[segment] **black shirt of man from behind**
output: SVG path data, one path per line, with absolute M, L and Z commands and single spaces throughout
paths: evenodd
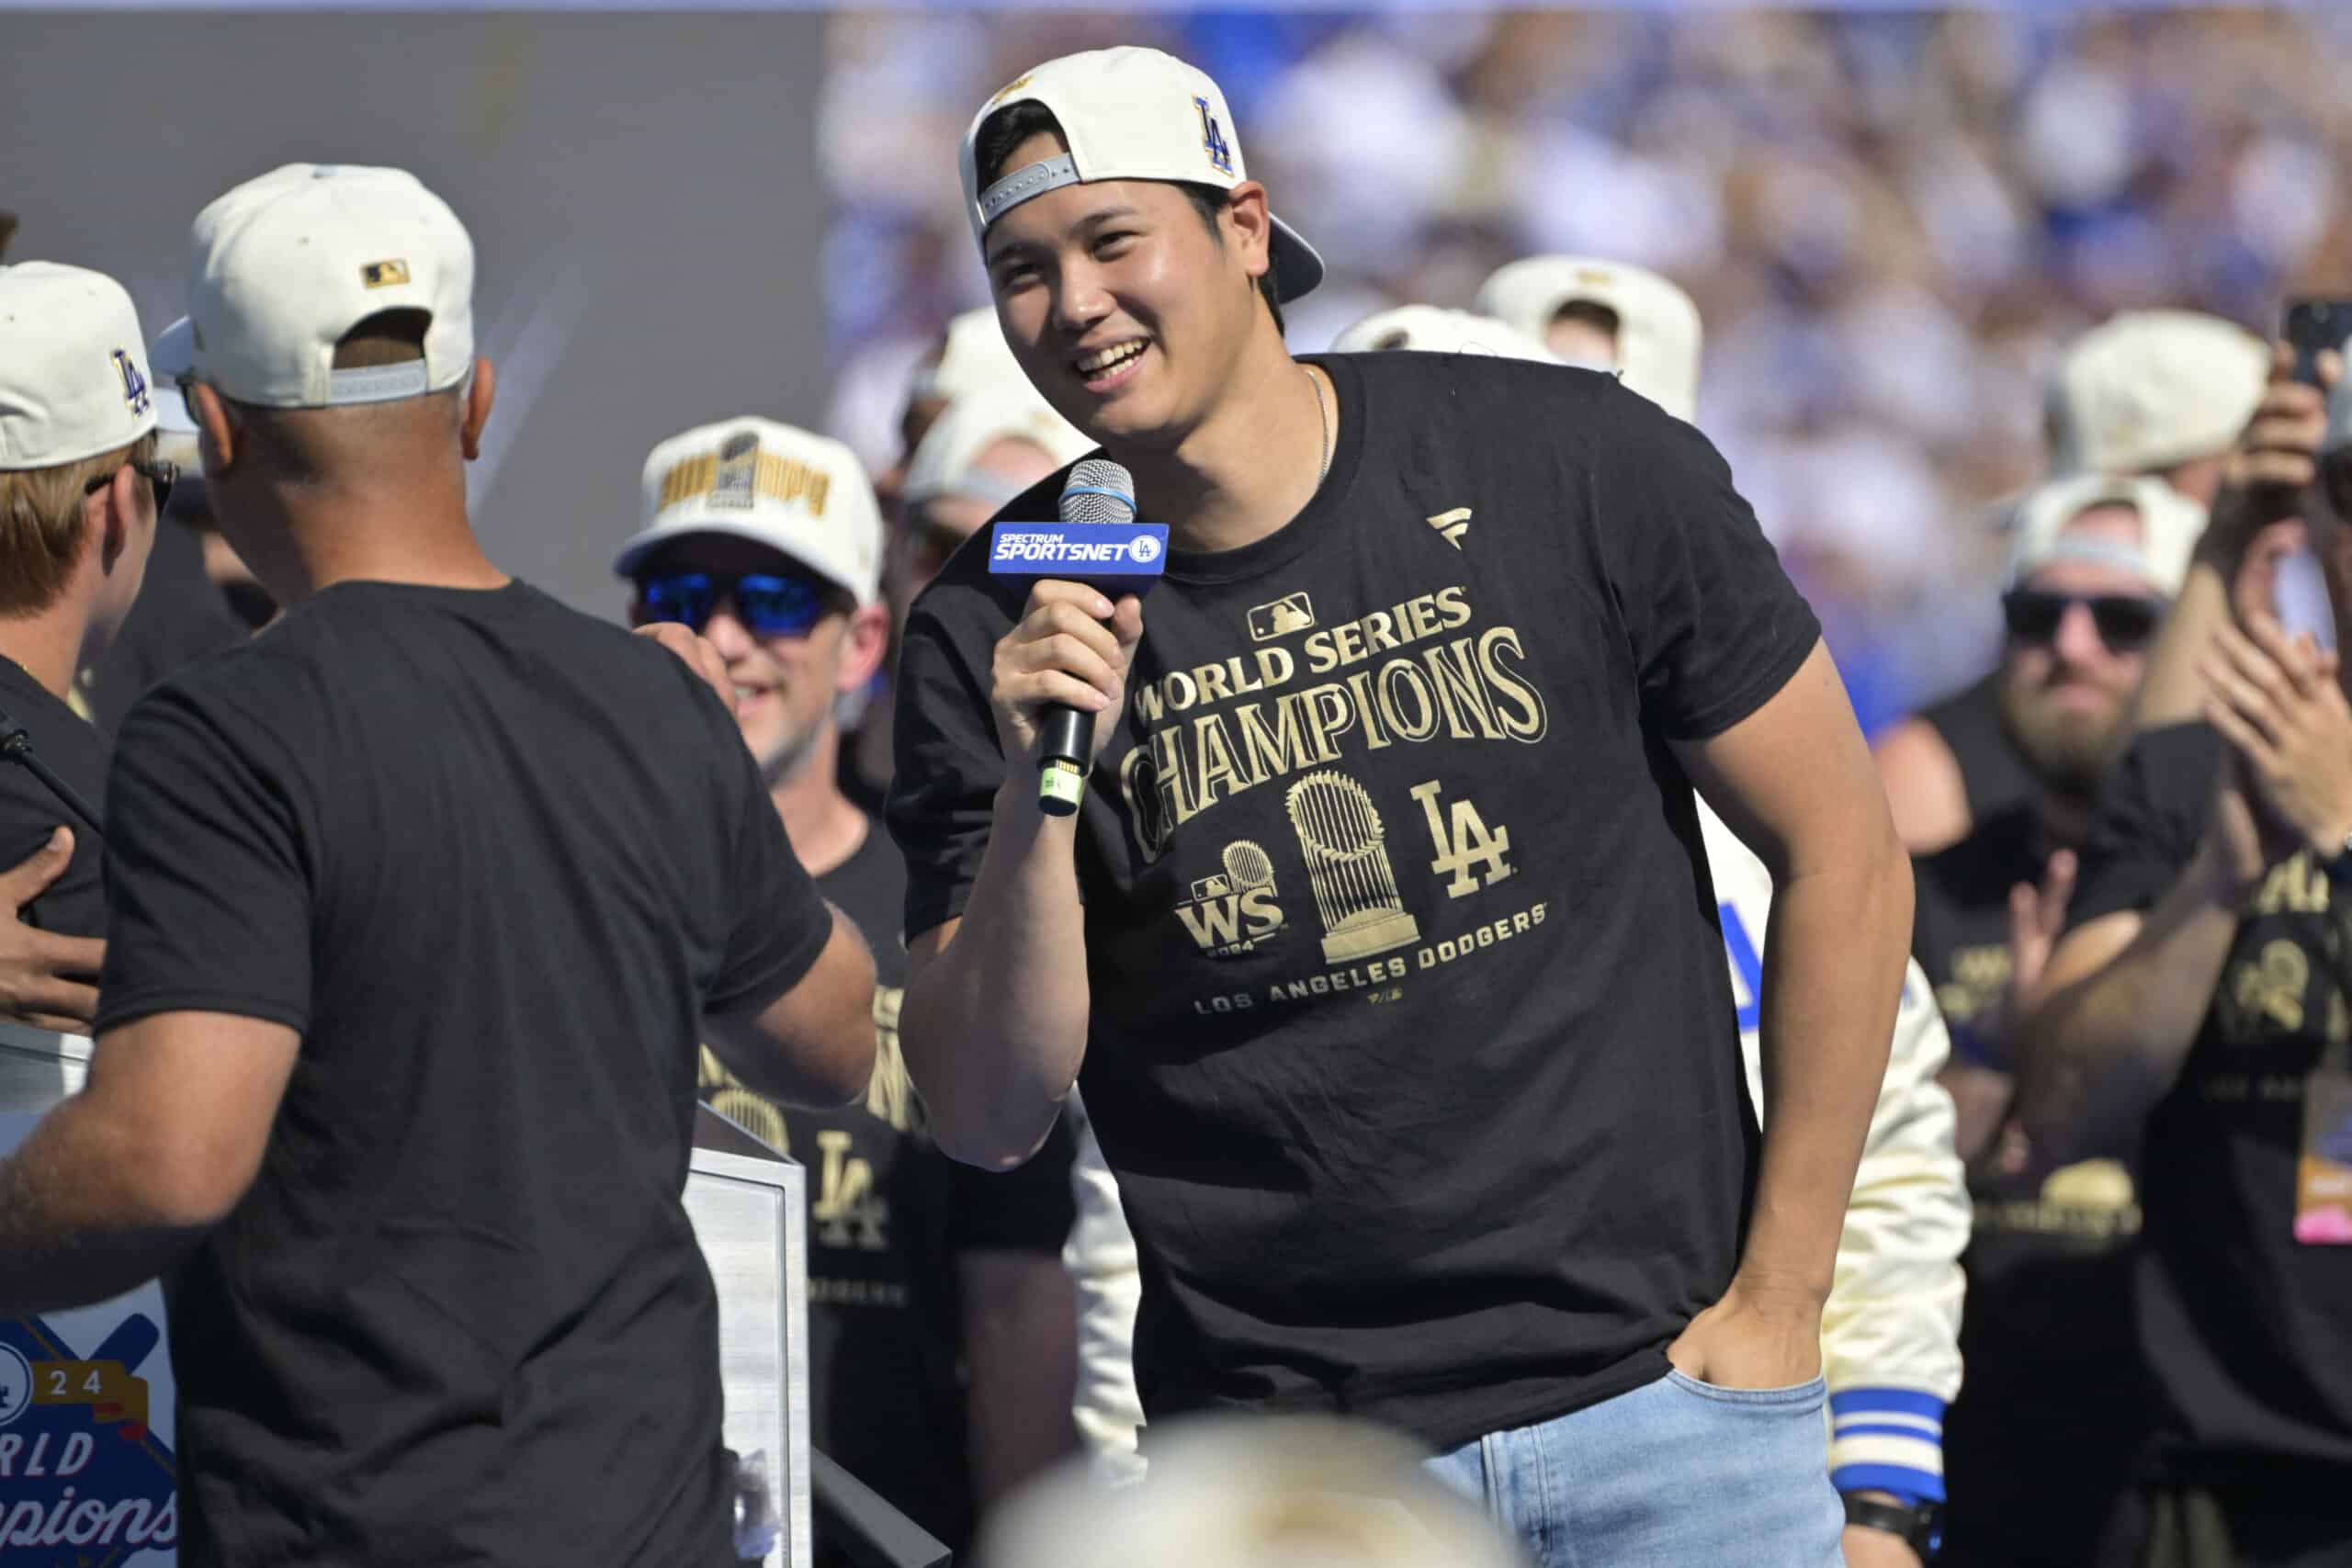
M 518 584 L 490 592 L 351 582 L 324 590 L 263 635 L 168 678 L 126 716 L 110 783 L 109 932 L 99 1032 L 158 1012 L 200 1009 L 276 1021 L 300 1032 L 301 1046 L 253 1189 L 166 1281 L 178 1398 L 184 1563 L 732 1563 L 713 1286 L 683 1208 L 704 1014 L 765 1005 L 808 971 L 831 931 L 724 705 L 676 657 Z
M 96 835 L 30 769 L 13 760 L 0 760 L 0 868 L 17 865 L 40 850 L 60 825 L 74 832 L 74 853 L 66 870 L 19 913 L 23 919 L 43 929 L 76 936 L 104 936 L 106 914 L 101 878 L 101 842 Z M 107 759 L 107 742 L 91 724 L 13 660 L 0 657 L 0 709 L 24 728 L 34 753 L 91 807 L 102 811 Z

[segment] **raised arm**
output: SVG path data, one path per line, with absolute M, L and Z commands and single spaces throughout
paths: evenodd
M 1035 589 L 1023 617 L 996 646 L 989 698 L 1006 772 L 995 795 L 984 853 L 962 914 L 910 937 L 910 978 L 901 1016 L 901 1043 L 940 1147 L 955 1158 L 982 1167 L 1007 1168 L 1023 1162 L 1046 1138 L 1083 1058 L 1091 1001 L 1076 867 L 1076 817 L 1046 818 L 1036 806 L 1035 715 L 1045 704 L 1060 701 L 1097 714 L 1097 745 L 1108 735 L 1124 695 L 1125 672 L 1142 628 L 1140 604 L 1129 597 L 1117 605 L 1090 587 L 1048 581 Z
M 1913 897 L 1908 861 L 1895 834 L 1882 786 L 1827 651 L 1817 643 L 1791 681 L 1748 716 L 1708 740 L 1676 744 L 1677 755 L 1706 799 L 1771 873 L 1776 891 L 1764 950 L 1760 1051 L 1766 1108 L 1759 1180 L 1747 1247 L 1724 1300 L 1700 1316 L 1668 1353 L 1684 1372 L 1735 1386 L 1771 1386 L 1804 1381 L 1820 1366 L 1820 1314 L 1833 1284 L 1840 1234 L 1864 1140 L 1884 1077 L 1907 956 Z
M 2229 459 L 2226 478 L 2179 593 L 2148 653 L 2145 675 L 2132 703 L 2127 736 L 2199 719 L 2207 690 L 2199 667 L 2218 630 L 2269 603 L 2272 570 L 2282 542 L 2275 525 L 2292 517 L 2316 474 L 2315 456 L 2325 429 L 2325 393 L 2293 379 L 2294 352 L 2283 344 L 2275 345 L 2271 380 Z M 2337 355 L 2323 355 L 2322 379 L 2332 385 L 2342 369 Z

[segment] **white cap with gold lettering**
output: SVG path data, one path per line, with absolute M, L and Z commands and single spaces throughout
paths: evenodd
M 862 607 L 877 596 L 883 533 L 878 505 L 861 463 L 844 444 L 777 422 L 747 415 L 698 427 L 659 444 L 642 469 L 642 529 L 627 543 L 614 564 L 616 574 L 628 578 L 654 549 L 674 538 L 705 534 L 725 535 L 765 545 L 849 592 Z
M 475 256 L 468 232 L 447 204 L 404 170 L 348 165 L 288 164 L 235 187 L 203 209 L 193 225 L 187 331 L 176 323 L 157 341 L 159 372 L 172 378 L 194 376 L 236 401 L 269 408 L 311 408 L 383 401 L 444 390 L 464 380 L 474 357 L 471 304 Z M 367 318 L 396 309 L 422 311 L 426 317 L 423 360 L 375 367 L 335 369 L 332 362 L 337 343 Z
M 1190 183 L 1228 191 L 1248 178 L 1232 117 L 1219 87 L 1205 73 L 1160 51 L 1122 47 L 1068 55 L 1040 64 L 994 95 L 976 115 L 965 137 L 960 161 L 964 191 L 976 240 L 984 246 L 988 227 L 1011 208 L 1065 185 L 1131 179 Z M 982 189 L 975 155 L 981 126 L 1000 109 L 1022 102 L 1035 102 L 1054 114 L 1069 150 L 1062 155 L 1019 169 L 1009 169 Z M 1269 252 L 1276 295 L 1284 303 L 1307 293 L 1323 280 L 1324 263 L 1309 244 L 1280 219 L 1273 219 Z
M 156 426 L 141 327 L 130 297 L 116 280 L 96 271 L 36 260 L 0 268 L 0 469 L 44 468 L 73 463 L 130 445 Z

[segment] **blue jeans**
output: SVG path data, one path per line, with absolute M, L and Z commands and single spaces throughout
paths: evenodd
M 1487 1435 L 1428 1461 L 1431 1473 L 1476 1502 L 1521 1541 L 1539 1568 L 1838 1568 L 1844 1507 L 1827 1478 L 1824 1381 L 1781 1389 L 1732 1391 L 1670 1372 L 1666 1377 L 1612 1399 L 1539 1425 Z

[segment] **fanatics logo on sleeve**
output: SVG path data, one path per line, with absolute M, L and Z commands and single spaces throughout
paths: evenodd
M 1453 509 L 1443 513 L 1427 517 L 1425 521 L 1442 537 L 1458 550 L 1462 548 L 1462 539 L 1466 534 L 1473 513 L 1472 509 L 1464 507 Z

